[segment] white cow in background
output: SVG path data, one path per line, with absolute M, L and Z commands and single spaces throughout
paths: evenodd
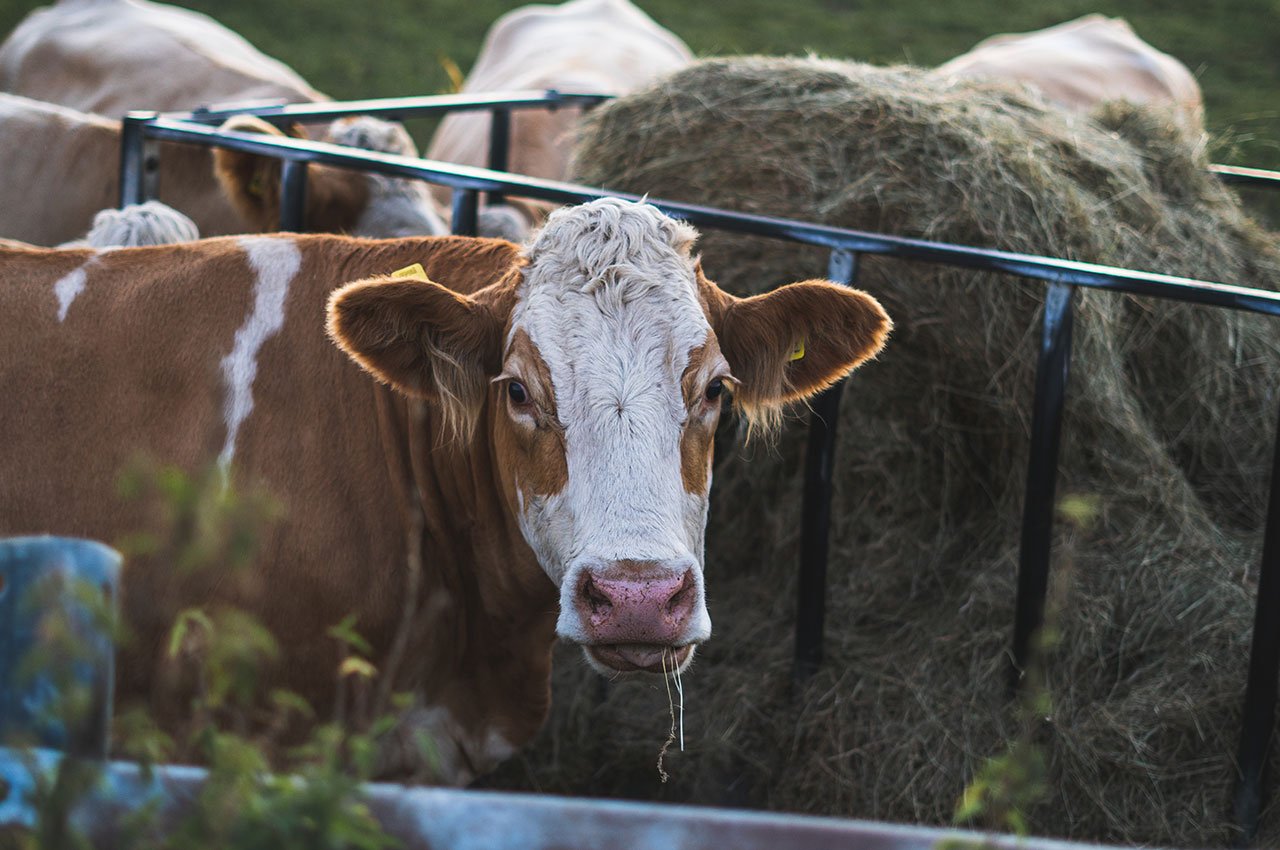
M 118 119 L 131 110 L 176 111 L 226 100 L 259 100 L 284 102 L 317 102 L 329 100 L 284 64 L 262 53 L 243 38 L 207 16 L 180 7 L 140 0 L 63 0 L 54 5 L 33 10 L 0 46 L 0 89 Z
M 183 111 L 206 105 L 263 100 L 282 102 L 320 102 L 329 100 L 284 64 L 261 53 L 241 37 L 205 15 L 148 0 L 65 0 L 31 12 L 0 46 L 0 91 L 115 119 L 130 110 Z M 326 211 L 322 222 L 309 223 L 309 229 L 342 229 L 355 235 L 396 237 L 448 233 L 447 225 L 424 183 L 352 172 L 358 184 L 330 196 L 326 202 L 345 206 Z M 341 143 L 355 135 L 356 144 L 384 152 L 416 156 L 416 148 L 403 128 L 365 117 L 356 131 L 349 120 L 332 124 L 325 139 Z M 268 172 L 274 172 L 278 184 L 279 161 L 254 157 L 259 163 L 258 181 L 273 182 Z M 271 211 L 267 211 L 238 230 L 261 230 Z M 253 193 L 248 185 L 228 188 L 233 196 Z M 207 235 L 227 231 L 206 229 L 194 212 L 193 216 Z M 205 170 L 213 169 L 209 151 L 204 150 Z M 371 130 L 369 122 L 387 125 L 383 130 Z
M 1171 106 L 1179 125 L 1196 136 L 1204 132 L 1202 94 L 1196 79 L 1185 65 L 1141 40 L 1125 20 L 1092 14 L 1051 27 L 1029 33 L 997 35 L 983 40 L 970 51 L 939 66 L 936 71 L 958 77 L 1003 79 L 1022 82 L 1042 93 L 1045 98 L 1063 108 L 1086 113 L 1108 100 L 1126 100 L 1136 103 Z
M 527 5 L 503 15 L 489 29 L 484 44 L 461 90 L 465 93 L 547 89 L 620 95 L 639 89 L 659 77 L 676 71 L 693 62 L 693 55 L 685 43 L 627 0 L 571 0 L 560 5 Z M 509 170 L 521 174 L 560 181 L 567 177 L 571 133 L 581 115 L 580 107 L 555 110 L 517 110 L 512 113 Z M 487 112 L 461 112 L 448 115 L 441 123 L 428 149 L 427 158 L 473 166 L 487 166 L 490 119 Z

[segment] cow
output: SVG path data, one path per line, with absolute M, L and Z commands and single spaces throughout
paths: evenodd
M 62 0 L 53 5 L 33 10 L 0 45 L 0 86 L 2 90 L 118 119 L 131 110 L 176 111 L 225 100 L 279 102 L 319 102 L 329 100 L 286 65 L 258 51 L 248 41 L 204 14 L 148 0 Z
M 415 697 L 380 764 L 388 776 L 423 767 L 408 742 L 421 730 L 434 736 L 439 756 L 435 781 L 464 784 L 533 738 L 549 710 L 551 649 L 556 637 L 581 645 L 587 662 L 602 673 L 671 674 L 687 667 L 712 630 L 704 595 L 703 562 L 713 437 L 724 397 L 755 424 L 836 381 L 881 350 L 892 323 L 871 295 L 824 281 L 805 281 L 743 299 L 723 291 L 707 278 L 691 250 L 697 232 L 647 205 L 608 198 L 558 210 L 523 248 L 502 240 L 456 237 L 373 240 L 310 234 L 255 235 L 113 251 L 0 251 L 5 321 L 23 332 L 0 334 L 1 389 L 11 403 L 0 406 L 0 534 L 54 533 L 113 540 L 142 521 L 141 508 L 118 495 L 115 477 L 137 451 L 189 471 L 211 463 L 229 487 L 260 482 L 283 504 L 286 517 L 263 536 L 251 582 L 197 579 L 141 555 L 126 565 L 122 596 L 123 616 L 135 635 L 118 664 L 118 696 L 157 696 L 167 625 L 182 606 L 234 603 L 260 617 L 282 648 L 272 681 L 310 698 L 321 714 L 334 699 L 339 654 L 325 629 L 352 615 L 378 669 Z M 398 670 L 387 662 L 406 602 L 418 605 Z
M 91 227 L 95 214 L 118 203 L 121 130 L 119 121 L 24 97 L 0 93 L 0 156 L 7 166 L 0 170 L 0 198 L 33 200 L 29 203 L 0 203 L 0 236 L 49 247 L 80 237 Z M 270 159 L 162 141 L 159 153 L 159 199 L 191 218 L 201 233 L 208 236 L 275 230 L 279 206 L 279 162 Z M 305 215 L 306 229 L 366 235 L 442 234 L 445 229 L 421 185 L 364 175 L 347 169 L 310 165 Z M 276 129 L 239 115 L 225 125 L 230 129 L 279 133 Z M 338 123 L 337 130 L 367 142 L 372 136 L 360 129 L 368 118 L 355 118 Z
M 1181 128 L 1197 136 L 1204 133 L 1202 93 L 1193 73 L 1177 59 L 1158 50 L 1140 39 L 1125 20 L 1092 14 L 1030 33 L 995 35 L 978 43 L 972 50 L 939 66 L 937 72 L 961 78 L 992 78 L 1021 82 L 1040 92 L 1050 103 L 1075 112 L 1088 113 L 1107 100 L 1121 100 L 1169 107 Z
M 490 28 L 478 56 L 461 89 L 463 93 L 541 89 L 623 95 L 690 64 L 694 56 L 681 39 L 659 25 L 628 0 L 571 0 L 555 6 L 537 4 L 520 7 L 499 17 Z M 512 114 L 509 168 L 515 173 L 563 181 L 569 177 L 570 136 L 582 113 L 579 107 L 554 110 L 517 110 Z M 472 166 L 486 166 L 488 157 L 490 118 L 488 112 L 456 112 L 443 118 L 428 148 L 427 158 Z M 438 200 L 446 200 L 443 190 L 436 188 Z
M 0 46 L 0 91 L 116 120 L 130 110 L 182 111 L 229 102 L 320 102 L 329 100 L 284 64 L 259 52 L 248 42 L 205 15 L 148 0 L 65 0 L 30 13 Z M 308 166 L 309 190 L 318 197 L 308 203 L 318 216 L 307 221 L 307 230 L 340 230 L 364 236 L 442 235 L 448 231 L 442 211 L 422 182 L 332 169 L 316 178 L 317 166 Z M 218 169 L 223 180 L 245 179 L 245 183 L 226 186 L 238 210 L 249 210 L 249 218 L 229 227 L 203 220 L 199 211 L 184 209 L 207 235 L 275 229 L 277 204 L 256 214 L 252 210 L 265 204 L 256 191 L 260 185 L 278 185 L 279 161 L 252 157 L 253 164 Z M 321 138 L 326 141 L 416 157 L 416 147 L 403 127 L 367 117 L 335 121 Z M 212 166 L 207 149 L 194 158 L 204 163 L 180 173 L 201 184 Z M 70 167 L 69 160 L 41 163 L 42 168 Z M 269 134 L 280 132 L 260 122 L 252 128 Z M 118 154 L 100 163 L 114 168 Z

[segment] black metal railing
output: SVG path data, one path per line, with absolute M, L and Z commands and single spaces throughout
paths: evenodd
M 509 110 L 590 104 L 605 99 L 598 94 L 500 93 L 477 99 L 455 96 L 248 108 L 228 107 L 181 114 L 132 113 L 124 120 L 121 203 L 135 203 L 153 196 L 157 141 L 183 142 L 228 148 L 283 159 L 286 176 L 280 228 L 300 230 L 306 163 L 317 163 L 427 181 L 453 188 L 454 233 L 474 234 L 479 191 L 498 198 L 506 194 L 566 204 L 580 203 L 607 196 L 641 200 L 635 195 L 505 173 Z M 855 285 L 860 253 L 1009 274 L 1048 283 L 1034 397 L 1011 657 L 1015 681 L 1025 664 L 1034 633 L 1042 624 L 1050 561 L 1059 442 L 1069 371 L 1074 289 L 1085 287 L 1280 316 L 1280 294 L 1270 291 L 1058 259 L 891 236 L 645 197 L 647 202 L 692 224 L 830 248 L 829 277 L 845 285 Z M 398 119 L 458 109 L 490 109 L 496 116 L 488 170 L 358 150 L 324 143 L 217 130 L 209 125 L 245 111 L 279 123 L 366 114 Z M 1235 818 L 1248 841 L 1256 834 L 1280 675 L 1280 440 L 1270 490 L 1238 764 Z M 814 401 L 806 460 L 794 670 L 800 682 L 821 664 L 835 431 L 840 389 L 839 384 Z M 1280 189 L 1280 173 L 1226 166 L 1211 168 L 1223 181 Z

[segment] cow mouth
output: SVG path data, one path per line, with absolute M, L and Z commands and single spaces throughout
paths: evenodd
M 694 652 L 694 644 L 675 647 L 661 644 L 621 643 L 589 645 L 584 648 L 589 657 L 601 667 L 613 672 L 645 672 L 659 674 L 673 674 L 687 665 Z

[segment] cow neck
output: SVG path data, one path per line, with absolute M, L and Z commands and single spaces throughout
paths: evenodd
M 481 735 L 496 727 L 505 739 L 515 744 L 531 739 L 543 723 L 550 702 L 549 681 L 558 593 L 524 540 L 510 502 L 502 493 L 490 439 L 493 404 L 487 405 L 471 439 L 441 437 L 441 417 L 429 402 L 410 398 L 379 385 L 379 417 L 398 504 L 405 516 L 406 588 L 413 585 L 411 572 L 416 559 L 422 566 L 415 622 L 398 680 L 428 682 L 427 702 L 448 707 L 455 718 Z M 448 683 L 432 690 L 430 683 Z

